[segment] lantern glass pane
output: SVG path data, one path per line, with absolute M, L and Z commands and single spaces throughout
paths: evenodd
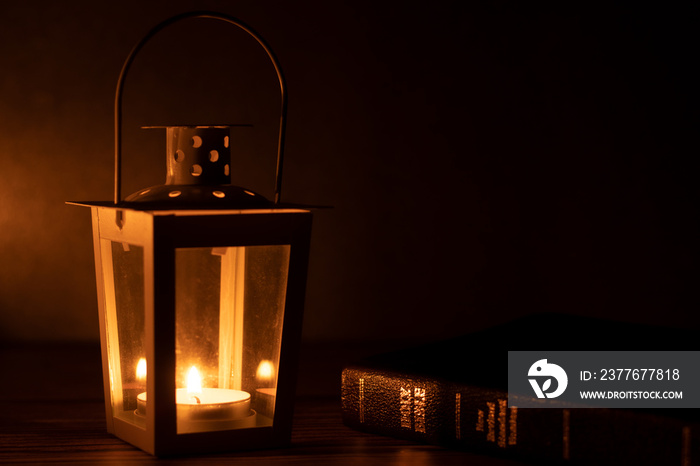
M 105 309 L 108 357 L 109 361 L 111 399 L 114 416 L 141 426 L 145 425 L 145 418 L 135 413 L 137 406 L 137 396 L 146 390 L 146 376 L 144 340 L 145 332 L 144 261 L 144 251 L 143 247 L 126 243 L 117 242 L 101 239 L 102 249 L 103 271 L 105 282 Z
M 290 245 L 202 248 L 178 248 L 175 255 L 176 355 L 176 390 L 177 432 L 182 433 L 237 429 L 272 425 L 274 414 L 290 251 Z

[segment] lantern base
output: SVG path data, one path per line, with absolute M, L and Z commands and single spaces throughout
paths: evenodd
M 248 415 L 242 418 L 231 420 L 224 419 L 222 420 L 211 419 L 205 420 L 184 420 L 178 419 L 177 428 L 179 434 L 220 431 L 251 428 L 256 427 L 258 423 L 256 410 L 250 409 Z M 138 409 L 134 411 L 134 415 L 145 423 L 145 417 Z

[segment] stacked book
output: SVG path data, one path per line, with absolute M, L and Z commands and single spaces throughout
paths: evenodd
M 487 330 L 453 339 L 381 355 L 346 366 L 342 374 L 342 412 L 344 424 L 357 430 L 421 442 L 540 462 L 607 465 L 681 465 L 700 464 L 700 427 L 697 411 L 693 409 L 519 408 L 508 404 L 507 379 L 508 351 L 551 349 L 573 351 L 690 350 L 692 332 L 555 314 L 540 314 Z

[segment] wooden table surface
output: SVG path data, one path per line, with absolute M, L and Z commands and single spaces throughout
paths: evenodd
M 234 463 L 238 465 L 317 464 L 362 465 L 517 465 L 517 462 L 361 433 L 344 426 L 341 420 L 339 391 L 340 372 L 347 350 L 308 345 L 303 352 L 291 447 L 273 450 L 251 451 L 163 460 L 155 458 L 107 433 L 105 427 L 99 346 L 95 344 L 53 345 L 25 345 L 0 347 L 0 464 L 76 463 L 89 464 L 173 464 L 186 463 L 205 464 Z

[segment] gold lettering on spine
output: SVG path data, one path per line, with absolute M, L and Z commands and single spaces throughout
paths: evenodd
M 563 409 L 563 449 L 562 453 L 563 455 L 563 459 L 568 460 L 570 459 L 570 433 L 569 429 L 570 425 L 570 411 L 567 409 Z
M 482 432 L 484 431 L 485 418 L 483 410 L 478 410 L 477 413 L 477 419 L 476 430 Z
M 508 445 L 517 445 L 517 413 L 518 408 L 513 406 L 510 410 L 509 426 Z
M 506 418 L 507 412 L 507 400 L 498 400 L 499 409 L 498 416 L 498 428 L 499 432 L 498 437 L 498 445 L 501 449 L 506 447 L 507 427 L 507 422 Z
M 456 393 L 455 396 L 455 435 L 457 439 L 461 439 L 461 393 Z M 478 431 L 478 425 L 477 428 Z
M 400 391 L 400 419 L 401 427 L 411 429 L 411 414 L 413 401 L 412 398 L 412 391 L 401 386 Z
M 494 442 L 496 441 L 495 432 L 495 414 L 496 408 L 495 403 L 491 402 L 487 402 L 488 409 L 487 428 L 488 426 L 487 435 L 487 441 Z
M 424 433 L 426 432 L 425 416 L 426 412 L 426 393 L 424 388 L 414 388 L 414 408 L 415 426 L 414 431 Z
M 365 423 L 364 412 L 364 378 L 360 378 L 359 381 L 359 419 L 361 423 Z

